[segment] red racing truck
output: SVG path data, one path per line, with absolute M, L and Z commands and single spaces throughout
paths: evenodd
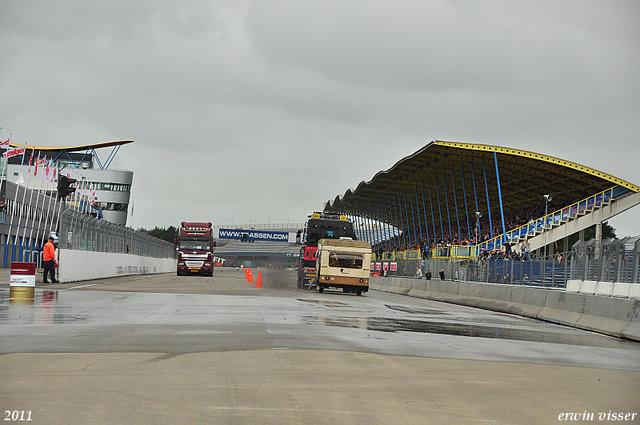
M 194 222 L 182 222 L 178 232 L 178 237 L 175 244 L 178 252 L 177 275 L 202 274 L 206 276 L 213 276 L 214 259 L 213 256 L 213 249 L 215 245 L 213 239 L 212 223 Z

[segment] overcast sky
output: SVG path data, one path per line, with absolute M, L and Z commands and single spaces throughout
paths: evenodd
M 134 228 L 177 225 L 184 220 L 202 220 L 220 224 L 299 222 L 332 199 L 436 139 L 498 145 L 531 150 L 580 163 L 640 185 L 640 3 L 636 1 L 390 1 L 304 0 L 250 1 L 18 1 L 0 0 L 0 138 L 12 133 L 12 142 L 51 146 L 86 144 L 115 140 L 135 140 L 120 150 L 111 168 L 134 170 Z M 623 235 L 640 235 L 640 206 L 609 222 Z M 111 150 L 98 151 L 105 160 Z

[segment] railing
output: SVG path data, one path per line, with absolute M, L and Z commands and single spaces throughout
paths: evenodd
M 256 224 L 251 224 L 241 224 L 237 225 L 233 224 L 221 225 L 214 225 L 213 228 L 218 228 L 240 230 L 276 230 L 280 229 L 299 230 L 304 228 L 304 223 L 278 223 Z
M 430 271 L 432 280 L 439 280 L 441 270 L 446 280 L 487 283 L 496 283 L 559 288 L 566 288 L 566 281 L 571 278 L 572 270 L 572 263 L 568 258 L 568 254 L 562 254 L 553 261 L 523 261 L 504 259 L 490 259 L 486 261 L 463 259 L 452 260 L 446 257 L 433 257 L 428 260 L 413 260 L 377 261 L 373 262 L 373 270 L 378 271 L 388 270 L 387 276 L 410 277 L 415 277 L 417 269 L 420 269 L 424 279 Z
M 582 215 L 586 214 L 589 210 L 606 204 L 615 198 L 630 190 L 621 186 L 617 186 L 601 192 L 537 219 L 515 229 L 477 245 L 475 256 L 483 249 L 489 250 L 496 249 L 507 242 L 517 241 L 519 238 L 531 236 L 541 233 L 557 224 L 558 225 Z
M 117 224 L 95 218 L 71 209 L 65 209 L 60 216 L 60 227 L 59 248 L 73 250 L 129 254 L 157 258 L 175 258 L 176 252 L 173 244 Z
M 455 246 L 444 248 L 436 248 L 434 252 L 435 258 L 441 259 L 448 258 L 475 258 L 479 256 L 483 249 L 490 251 L 498 248 L 508 242 L 517 242 L 520 238 L 531 237 L 544 232 L 555 225 L 559 225 L 583 215 L 593 208 L 605 205 L 615 198 L 629 191 L 628 189 L 620 186 L 617 186 L 601 192 L 537 219 L 533 220 L 526 224 L 474 246 Z

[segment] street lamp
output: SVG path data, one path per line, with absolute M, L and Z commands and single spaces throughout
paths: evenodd
M 547 246 L 547 235 L 546 230 L 547 220 L 548 208 L 548 204 L 552 199 L 553 198 L 552 194 L 545 194 L 543 196 L 545 200 L 545 215 L 543 220 L 544 226 L 544 255 L 543 260 L 547 261 L 546 260 Z
M 476 211 L 475 213 L 477 218 L 476 229 L 475 228 L 476 238 L 475 236 L 476 247 L 478 244 L 478 235 L 479 221 L 482 216 L 482 214 L 480 211 Z

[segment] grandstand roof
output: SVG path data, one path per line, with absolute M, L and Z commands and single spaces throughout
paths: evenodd
M 409 221 L 423 218 L 422 189 L 426 203 L 427 216 L 432 216 L 429 201 L 429 186 L 437 221 L 438 217 L 437 194 L 441 200 L 440 205 L 446 217 L 445 203 L 448 199 L 451 217 L 455 217 L 456 202 L 460 218 L 465 216 L 465 199 L 470 216 L 475 212 L 474 179 L 479 211 L 487 213 L 487 192 L 485 188 L 485 175 L 491 212 L 494 217 L 499 216 L 498 180 L 500 185 L 504 214 L 545 204 L 543 195 L 552 194 L 556 205 L 581 199 L 615 186 L 621 186 L 633 192 L 640 192 L 640 187 L 608 174 L 580 164 L 546 155 L 523 150 L 489 145 L 442 141 L 435 140 L 413 154 L 402 159 L 388 170 L 379 172 L 368 182 L 362 181 L 355 190 L 349 190 L 325 204 L 325 211 L 363 215 L 380 201 L 387 205 L 395 199 Z M 409 203 L 413 202 L 418 213 L 405 206 L 405 192 Z
M 133 140 L 124 140 L 122 141 L 111 141 L 92 144 L 85 145 L 65 146 L 50 147 L 48 146 L 31 146 L 27 145 L 26 149 L 32 150 L 43 151 L 64 151 L 71 152 L 86 151 L 90 149 L 94 149 L 117 146 L 126 144 L 133 143 Z M 9 143 L 13 147 L 20 147 L 24 145 L 14 143 Z

